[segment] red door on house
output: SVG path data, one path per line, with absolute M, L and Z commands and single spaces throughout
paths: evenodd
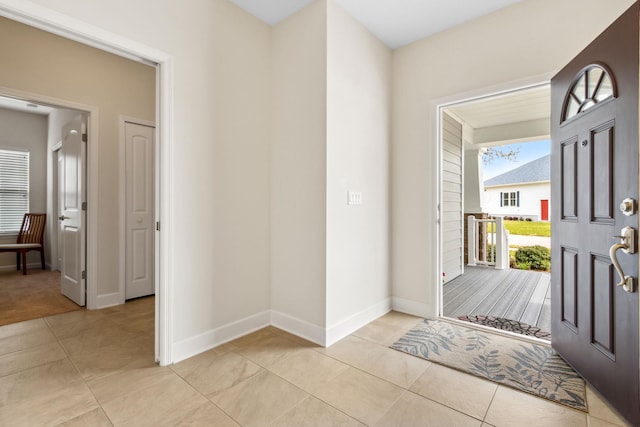
M 548 221 L 549 217 L 549 201 L 547 200 L 541 200 L 541 214 L 540 216 L 542 221 Z

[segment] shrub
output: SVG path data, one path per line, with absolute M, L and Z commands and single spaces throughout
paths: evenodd
M 486 260 L 489 262 L 494 262 L 496 261 L 495 257 L 496 253 L 495 252 L 495 245 L 493 244 L 488 243 L 487 246 Z
M 517 268 L 544 271 L 549 271 L 551 266 L 551 256 L 550 249 L 542 246 L 526 246 L 518 249 L 515 254 L 515 264 Z
M 532 220 L 532 218 L 526 218 L 526 221 L 531 222 Z

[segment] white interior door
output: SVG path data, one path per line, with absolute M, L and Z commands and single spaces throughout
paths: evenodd
M 59 218 L 62 256 L 61 281 L 62 293 L 79 305 L 84 306 L 86 296 L 85 281 L 83 277 L 85 258 L 85 213 L 83 207 L 85 187 L 84 182 L 84 163 L 86 147 L 83 137 L 86 132 L 86 126 L 82 114 L 78 116 L 64 126 L 62 133 L 62 147 L 59 154 L 60 191 L 60 214 Z
M 135 298 L 154 294 L 154 136 L 155 128 L 126 121 L 125 126 L 126 202 L 126 218 L 125 291 L 126 299 Z
M 63 193 L 61 190 L 63 187 L 63 178 L 64 176 L 61 149 L 55 152 L 56 170 L 56 179 L 57 181 L 55 189 L 56 203 L 56 214 L 59 219 L 63 214 L 62 210 L 63 204 Z M 62 272 L 63 261 L 62 230 L 62 221 L 58 220 L 57 235 L 57 270 Z

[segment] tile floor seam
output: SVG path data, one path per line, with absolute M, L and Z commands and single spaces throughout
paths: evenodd
M 309 393 L 309 397 L 310 396 L 320 401 L 335 410 L 341 413 L 363 425 L 368 426 L 370 426 L 369 425 L 358 419 L 352 416 L 340 409 L 336 407 L 319 396 L 316 395 L 312 393 Z
M 308 393 L 307 397 L 293 407 L 288 410 L 275 419 L 270 423 L 272 425 L 280 419 L 296 408 L 300 406 L 307 400 L 312 398 L 317 400 L 323 403 L 329 407 L 360 424 L 366 425 L 366 424 L 341 410 L 328 403 L 311 393 Z
M 322 402 L 328 406 L 350 418 L 353 419 L 362 424 L 364 424 L 363 422 L 357 419 L 331 404 L 331 403 L 326 401 L 312 391 L 308 391 L 293 383 L 287 379 L 283 377 L 277 373 L 267 368 L 263 368 L 269 372 L 277 376 L 283 380 L 296 387 L 309 395 L 301 402 L 297 404 L 294 408 L 302 404 L 302 402 L 310 397 L 312 397 Z M 285 415 L 284 412 L 281 416 Z M 289 411 L 293 409 L 292 407 Z
M 67 358 L 74 368 L 81 379 L 87 386 L 90 389 L 85 379 L 77 365 L 71 356 L 71 355 L 62 343 L 61 341 L 53 331 L 46 320 L 46 318 L 42 318 L 45 320 L 45 323 L 55 338 L 57 343 L 65 354 Z
M 35 368 L 44 366 L 53 363 L 54 363 L 59 361 L 63 359 L 59 359 L 57 360 L 49 361 L 33 365 L 14 371 L 8 373 L 3 375 L 0 375 L 0 379 L 5 377 L 26 371 Z M 13 354 L 19 353 L 23 351 L 35 349 L 39 347 L 43 347 L 49 344 L 50 343 L 43 344 L 14 352 L 8 353 L 4 355 L 0 356 L 0 358 Z M 66 357 L 64 358 L 68 358 L 68 357 L 65 352 Z
M 407 387 L 400 385 L 390 381 L 389 380 L 369 371 L 362 367 L 356 366 L 344 360 L 342 360 L 329 354 L 324 353 L 320 351 L 317 352 L 331 358 L 361 372 L 371 375 L 379 379 L 395 386 L 403 389 L 408 390 L 413 383 Z M 382 344 L 381 347 L 388 348 Z M 415 383 L 419 377 L 414 380 Z M 433 362 L 428 362 L 431 363 Z
M 483 423 L 487 422 L 484 420 L 486 420 L 488 413 L 494 400 L 498 390 L 500 386 L 498 384 L 498 387 L 496 387 L 493 393 L 490 401 L 485 411 L 482 421 Z
M 498 387 L 497 386 L 493 392 L 491 400 L 487 406 L 482 419 L 461 410 L 449 404 L 438 401 L 428 396 L 423 395 L 411 389 L 416 382 L 420 379 L 418 377 L 411 385 L 407 390 L 408 391 L 418 396 L 428 400 L 437 404 L 455 411 L 464 415 L 470 417 L 484 423 L 484 417 L 485 419 L 489 409 L 494 397 Z
M 380 421 L 384 419 L 387 414 L 391 411 L 400 400 L 407 392 L 411 393 L 411 391 L 407 389 L 400 387 L 404 390 L 403 391 L 398 397 L 394 399 L 392 403 L 389 407 L 373 424 L 369 425 L 369 427 L 372 427 L 377 426 Z M 364 422 L 361 423 L 365 424 Z
M 242 423 L 218 405 L 207 396 L 199 390 L 185 378 L 183 377 L 177 372 L 172 368 L 176 364 L 172 364 L 167 367 L 174 373 L 174 374 L 190 387 L 194 390 L 200 395 L 208 402 L 213 405 L 232 420 L 239 425 L 242 426 Z M 248 378 L 251 378 L 255 375 L 253 375 Z
M 192 388 L 194 389 L 201 395 L 210 403 L 213 405 L 237 424 L 240 426 L 243 426 L 243 424 L 220 406 L 205 394 L 201 392 L 185 378 L 173 369 L 174 364 L 172 364 L 167 367 Z M 254 377 L 260 373 L 260 370 L 254 374 L 232 385 L 231 387 L 246 381 Z M 255 363 L 255 362 L 240 354 L 233 352 L 235 351 L 230 351 L 227 353 L 233 353 L 241 357 L 250 362 Z M 262 370 L 272 372 L 261 366 L 256 363 Z
M 107 413 L 89 385 L 87 379 L 85 379 L 75 362 L 66 348 L 62 344 L 61 340 L 53 331 L 51 326 L 45 317 L 43 319 L 50 331 L 56 339 L 56 341 L 62 350 L 66 355 L 66 357 L 72 365 L 81 381 L 85 386 L 104 415 L 111 425 L 114 426 L 113 421 L 109 417 Z
M 482 423 L 484 422 L 484 419 L 480 419 L 477 417 L 462 411 L 461 410 L 449 405 L 435 400 L 429 397 L 425 396 L 422 395 L 412 390 L 406 390 L 410 393 L 416 396 L 430 401 L 436 404 L 454 411 L 465 416 L 473 419 L 478 421 Z M 488 408 L 487 406 L 487 410 L 488 412 Z M 486 417 L 486 412 L 485 415 Z

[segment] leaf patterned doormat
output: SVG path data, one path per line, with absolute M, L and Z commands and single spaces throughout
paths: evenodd
M 563 404 L 587 412 L 585 384 L 583 380 L 552 348 L 474 329 L 462 327 L 445 321 L 425 319 L 393 344 L 391 348 L 450 367 Z

